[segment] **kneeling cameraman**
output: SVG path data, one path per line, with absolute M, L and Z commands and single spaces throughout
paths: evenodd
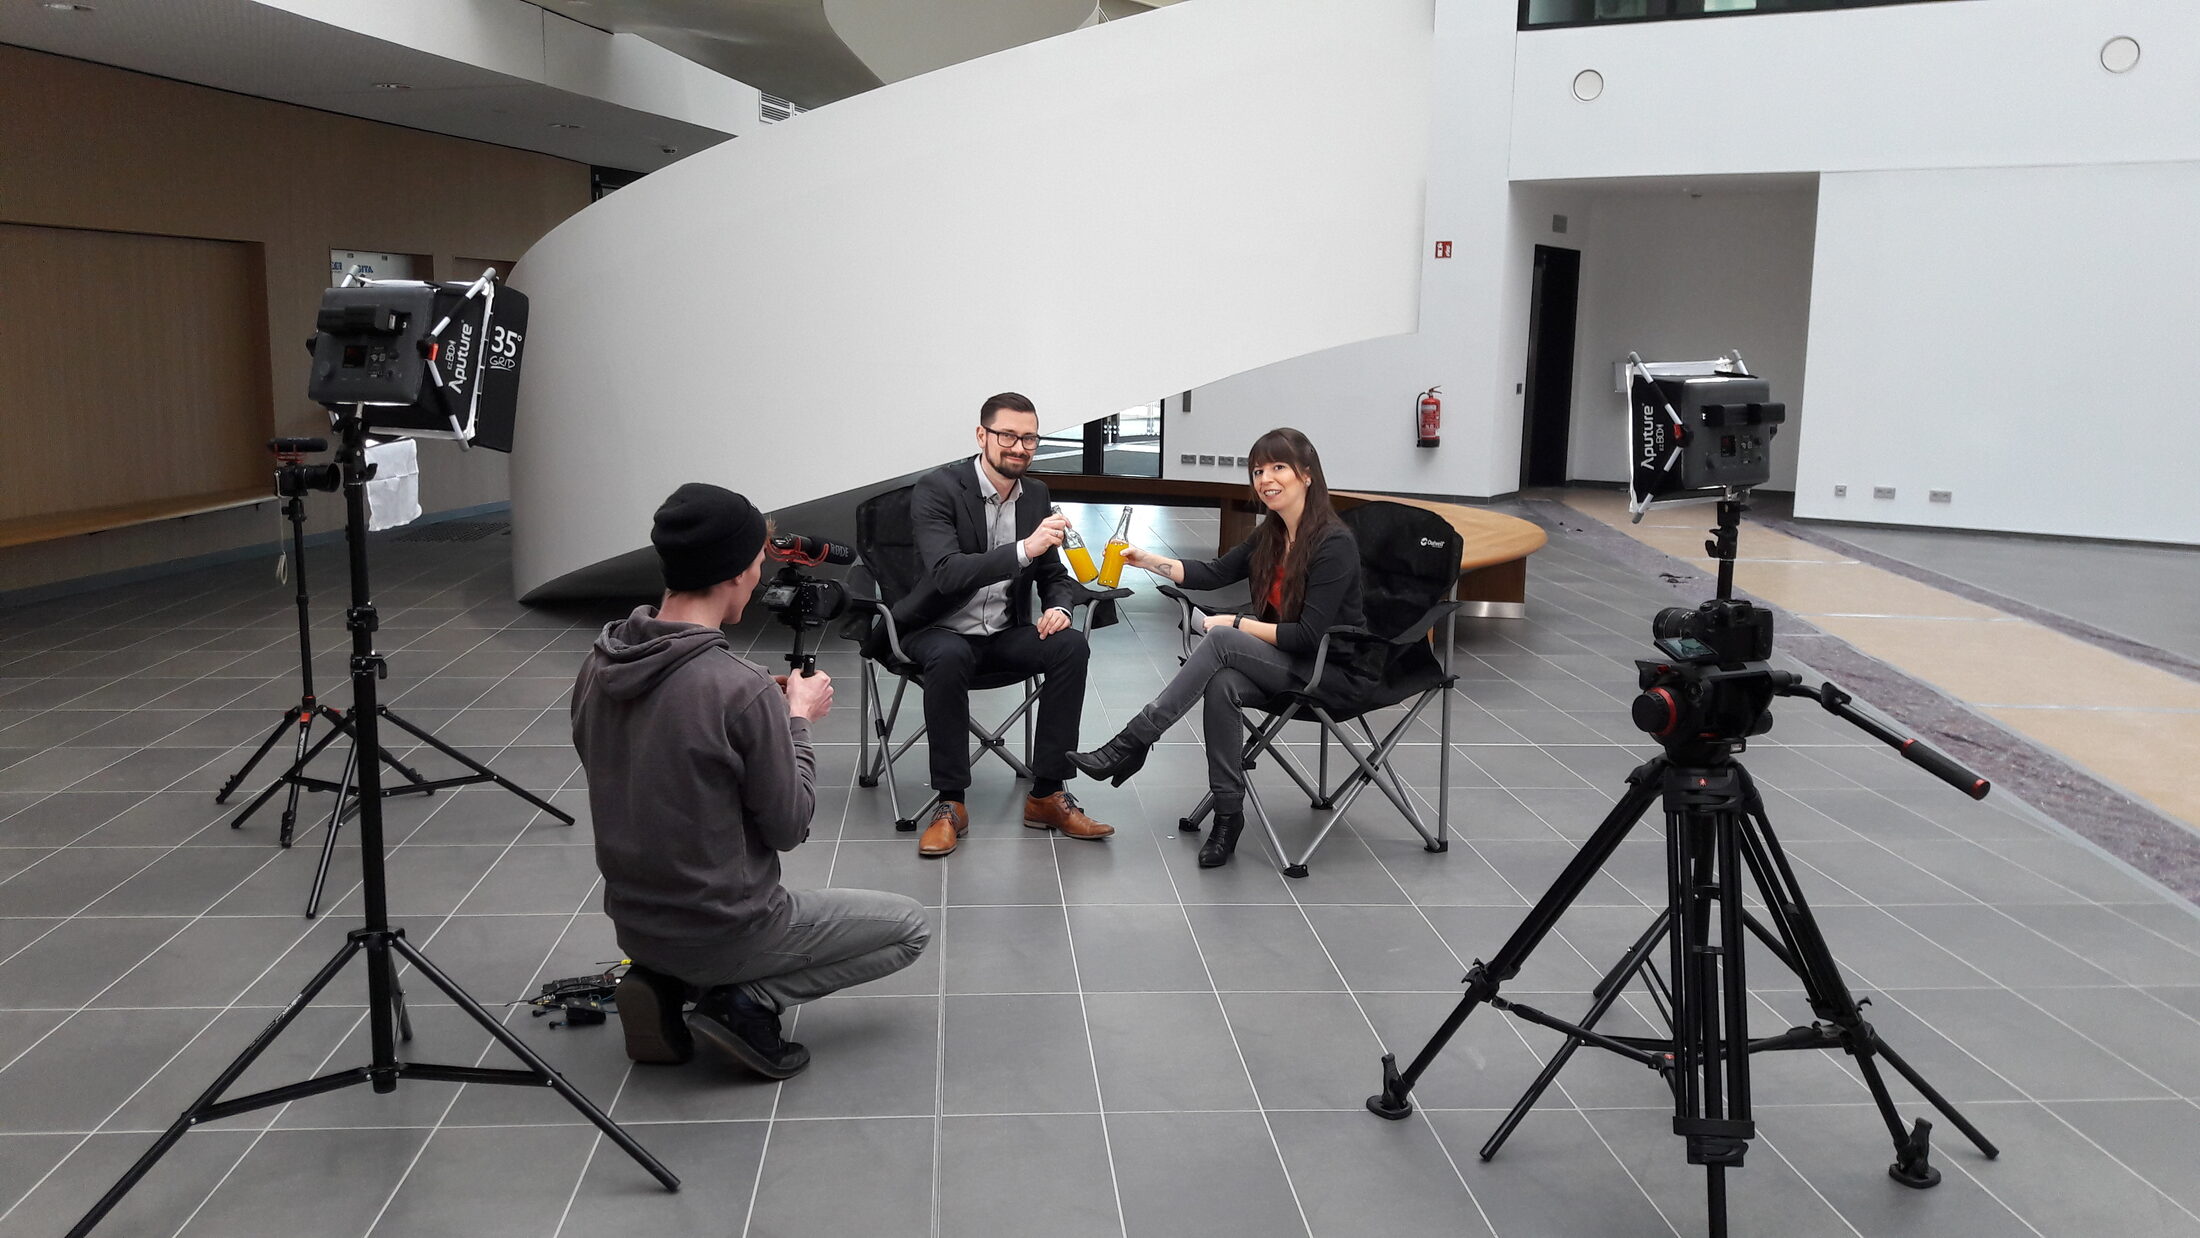
M 679 488 L 655 514 L 652 536 L 667 586 L 661 603 L 606 626 L 580 670 L 571 704 L 574 741 L 586 773 L 606 910 L 632 966 L 616 992 L 629 1057 L 638 1062 L 679 1064 L 692 1056 L 691 1029 L 761 1075 L 784 1079 L 807 1067 L 809 1053 L 779 1035 L 785 1008 L 904 969 L 920 955 L 929 937 L 922 907 L 899 894 L 847 889 L 789 891 L 782 886 L 778 854 L 806 841 L 814 805 L 815 759 L 807 728 L 828 713 L 833 689 L 823 673 L 780 680 L 733 652 L 720 626 L 738 621 L 761 578 L 767 521 L 746 498 L 716 486 L 692 482 Z M 689 989 L 700 990 L 691 1021 L 681 1015 Z

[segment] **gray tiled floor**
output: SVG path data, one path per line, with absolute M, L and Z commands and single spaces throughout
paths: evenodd
M 1649 1235 L 1702 1232 L 1701 1174 L 1685 1166 L 1658 1080 L 1614 1058 L 1585 1052 L 1494 1162 L 1475 1149 L 1553 1046 L 1551 1034 L 1479 1012 L 1423 1082 L 1414 1120 L 1384 1124 L 1361 1110 L 1385 1046 L 1410 1055 L 1453 1003 L 1465 963 L 1497 948 L 1646 753 L 1624 716 L 1648 612 L 1668 599 L 1559 533 L 1533 564 L 1533 619 L 1462 625 L 1448 854 L 1429 855 L 1384 800 L 1364 798 L 1299 881 L 1284 880 L 1253 841 L 1230 868 L 1203 872 L 1175 822 L 1203 782 L 1196 733 L 1180 726 L 1134 784 L 1082 792 L 1120 834 L 1100 845 L 1023 831 L 1004 768 L 980 765 L 972 839 L 946 862 L 923 862 L 889 824 L 883 790 L 855 788 L 855 663 L 838 641 L 823 658 L 844 688 L 822 735 L 820 808 L 811 843 L 788 856 L 789 882 L 896 888 L 933 907 L 935 944 L 916 968 L 801 1010 L 791 1031 L 817 1054 L 811 1072 L 775 1086 L 711 1059 L 673 1070 L 629 1066 L 613 1028 L 565 1030 L 516 1014 L 511 1024 L 687 1179 L 670 1197 L 547 1093 L 411 1082 L 389 1097 L 347 1090 L 192 1132 L 101 1231 L 114 1235 L 711 1234 Z M 1844 1059 L 1786 1054 L 1758 1069 L 1760 1137 L 1731 1187 L 1737 1234 L 2200 1234 L 2200 919 L 2022 804 L 1964 802 L 1832 719 L 1794 708 L 1748 758 L 1834 947 L 1888 1037 L 2006 1149 L 1989 1163 L 1939 1125 L 1940 1189 L 1911 1193 L 1886 1180 L 1884 1132 Z M 256 563 L 0 612 L 0 1235 L 59 1233 L 334 949 L 358 906 L 356 854 L 340 852 L 323 921 L 299 918 L 320 831 L 309 819 L 294 850 L 276 849 L 274 807 L 233 832 L 211 795 L 298 693 L 289 595 Z M 605 607 L 533 610 L 508 601 L 505 541 L 384 540 L 375 560 L 394 707 L 581 817 L 567 828 L 492 786 L 388 804 L 392 908 L 437 961 L 492 1005 L 615 957 L 594 877 L 584 785 L 565 735 L 565 685 Z M 1646 824 L 1530 961 L 1512 995 L 1569 1014 L 1663 899 L 1662 852 Z M 1170 618 L 1147 590 L 1097 635 L 1085 736 L 1103 739 L 1173 668 Z M 361 987 L 341 982 L 241 1084 L 261 1087 L 364 1060 Z M 317 552 L 316 674 L 332 702 L 347 701 L 333 551 Z M 478 1029 L 418 994 L 416 1053 L 432 1061 L 493 1060 Z M 1144 540 L 1198 553 L 1212 545 L 1213 517 L 1150 511 Z M 1760 962 L 1759 1027 L 1807 1020 L 1792 983 Z M 1434 806 L 1440 762 L 1433 724 L 1400 757 L 1416 794 Z M 1317 824 L 1266 765 L 1256 774 L 1288 833 Z M 735 639 L 776 661 L 784 632 L 752 620 Z M 1637 997 L 1609 1021 L 1644 1032 L 1655 1010 Z M 904 785 L 921 795 L 921 746 Z

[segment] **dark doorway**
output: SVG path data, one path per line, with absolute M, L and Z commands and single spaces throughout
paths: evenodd
M 1523 486 L 1563 486 L 1568 479 L 1568 453 L 1580 260 L 1580 251 L 1539 245 L 1535 249 L 1523 407 L 1524 413 L 1521 482 Z

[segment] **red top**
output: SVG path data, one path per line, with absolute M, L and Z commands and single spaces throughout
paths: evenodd
M 1272 578 L 1266 601 L 1266 609 L 1280 620 L 1283 595 L 1283 572 L 1280 563 Z

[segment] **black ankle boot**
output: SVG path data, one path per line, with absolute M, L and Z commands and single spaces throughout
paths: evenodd
M 1069 761 L 1079 770 L 1092 778 L 1111 781 L 1113 785 L 1120 786 L 1142 767 L 1150 747 L 1150 741 L 1141 741 L 1133 736 L 1132 729 L 1127 727 L 1099 749 L 1089 752 L 1074 752 L 1067 754 Z
M 1216 812 L 1214 824 L 1198 855 L 1199 866 L 1203 868 L 1219 867 L 1227 864 L 1245 824 L 1242 812 L 1232 813 Z

